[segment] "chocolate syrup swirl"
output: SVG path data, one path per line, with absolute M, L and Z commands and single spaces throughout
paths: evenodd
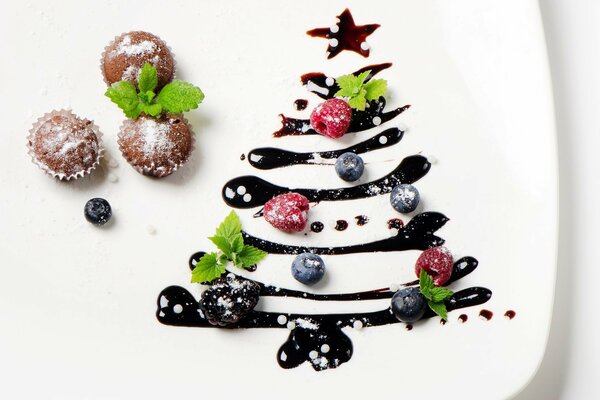
M 296 192 L 315 202 L 326 201 L 347 200 L 365 198 L 388 193 L 397 185 L 403 183 L 413 183 L 427 174 L 431 165 L 424 156 L 414 155 L 405 158 L 393 171 L 381 178 L 374 181 L 353 187 L 333 189 L 293 189 L 276 185 L 255 176 L 249 175 L 235 178 L 226 183 L 222 190 L 222 196 L 227 205 L 236 208 L 251 208 L 264 205 L 270 199 L 280 194 L 291 192 Z M 245 190 L 238 190 L 241 186 Z
M 352 152 L 356 154 L 360 154 L 389 147 L 400 142 L 404 133 L 397 128 L 390 128 L 376 135 L 369 139 L 349 147 L 343 149 L 319 152 L 312 152 L 300 153 L 271 147 L 252 149 L 248 155 L 248 160 L 251 165 L 257 169 L 266 170 L 294 165 L 305 164 L 318 164 L 320 159 L 336 159 L 341 155 L 347 152 Z
M 367 108 L 363 111 L 352 109 L 352 121 L 348 130 L 346 133 L 354 133 L 368 130 L 393 119 L 408 109 L 411 105 L 406 105 L 387 112 L 383 112 L 386 104 L 385 98 L 381 97 L 378 99 L 367 103 Z M 282 128 L 272 134 L 275 137 L 309 135 L 317 135 L 318 133 L 310 127 L 310 119 L 301 119 L 293 118 L 280 114 L 282 122 Z
M 318 72 L 314 72 L 312 73 L 308 73 L 301 76 L 301 83 L 306 86 L 309 91 L 324 99 L 330 99 L 335 97 L 335 93 L 341 89 L 334 78 L 328 78 L 325 74 Z M 352 73 L 355 77 L 366 71 L 371 71 L 364 81 L 367 82 L 371 80 L 375 75 L 384 70 L 391 67 L 393 63 L 384 63 L 380 64 L 374 64 L 360 69 Z
M 321 28 L 317 28 L 307 31 L 307 34 L 314 37 L 319 37 L 329 39 L 329 44 L 327 49 L 328 59 L 332 58 L 344 50 L 356 52 L 364 57 L 368 57 L 370 52 L 369 45 L 365 46 L 366 38 L 381 26 L 378 24 L 356 25 L 350 10 L 346 8 L 337 18 L 338 22 L 333 29 L 329 27 Z
M 423 250 L 442 245 L 444 240 L 432 234 L 442 227 L 449 219 L 440 213 L 434 212 L 426 212 L 417 215 L 405 226 L 399 230 L 398 234 L 392 237 L 372 242 L 336 247 L 311 247 L 281 244 L 258 238 L 242 231 L 244 243 L 258 248 L 272 254 L 298 254 L 306 252 L 323 255 L 333 255 L 372 252 L 385 252 L 411 250 Z

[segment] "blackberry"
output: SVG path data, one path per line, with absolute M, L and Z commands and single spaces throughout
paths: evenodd
M 259 299 L 260 286 L 255 282 L 229 274 L 214 281 L 211 285 L 202 295 L 199 304 L 200 309 L 210 324 L 218 326 L 225 326 L 237 323 L 242 318 L 250 312 L 256 305 Z

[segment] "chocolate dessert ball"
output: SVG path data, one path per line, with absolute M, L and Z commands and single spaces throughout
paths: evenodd
M 140 70 L 146 62 L 156 66 L 158 79 L 157 91 L 172 80 L 175 72 L 175 61 L 166 43 L 156 36 L 150 33 L 141 31 L 134 31 L 122 34 L 107 46 L 102 57 L 102 70 L 105 80 L 108 85 L 122 80 L 126 80 L 134 83 L 137 87 L 137 80 Z
M 34 163 L 51 175 L 62 180 L 69 180 L 79 178 L 92 171 L 98 164 L 101 153 L 100 138 L 101 134 L 91 120 L 80 118 L 70 111 L 62 110 L 49 113 L 40 118 L 31 130 L 28 140 L 28 146 Z
M 186 120 L 181 115 L 169 114 L 164 114 L 156 118 L 142 115 L 135 120 L 128 119 L 122 125 L 118 140 L 119 146 L 123 155 L 132 166 L 142 174 L 157 177 L 163 177 L 171 174 L 187 161 L 193 149 L 193 134 Z

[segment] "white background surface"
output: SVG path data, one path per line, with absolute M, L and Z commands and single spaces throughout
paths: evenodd
M 539 372 L 529 386 L 518 396 L 517 400 L 544 399 L 599 399 L 598 376 L 600 369 L 600 322 L 595 313 L 598 307 L 597 284 L 600 279 L 598 260 L 598 246 L 594 243 L 598 237 L 600 190 L 598 151 L 600 144 L 600 23 L 600 2 L 596 0 L 540 0 L 553 78 L 557 121 L 561 186 L 560 201 L 561 205 L 559 261 L 554 314 L 547 352 Z

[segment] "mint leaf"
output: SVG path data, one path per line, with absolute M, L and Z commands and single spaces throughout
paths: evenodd
M 451 297 L 454 293 L 454 292 L 446 288 L 440 287 L 435 287 L 430 291 L 431 293 L 431 300 L 434 302 L 442 302 Z
M 156 87 L 158 82 L 156 67 L 149 63 L 145 63 L 143 67 L 141 68 L 140 73 L 138 77 L 138 82 L 139 92 L 144 93 L 149 91 L 153 91 Z
M 369 101 L 377 100 L 386 93 L 387 89 L 387 81 L 382 79 L 375 79 L 377 80 L 372 80 L 366 83 L 363 87 L 366 91 L 366 99 Z
M 353 108 L 357 110 L 364 111 L 366 107 L 366 100 L 365 95 L 366 94 L 362 93 L 355 97 L 351 97 L 348 101 L 348 105 L 352 108 Z
M 241 229 L 241 223 L 237 214 L 232 210 L 219 226 L 216 230 L 215 236 L 221 236 L 231 240 L 238 234 L 240 233 Z
M 350 74 L 348 75 L 341 76 L 336 79 L 337 86 L 341 87 L 339 91 L 335 93 L 335 97 L 351 97 L 357 94 L 360 90 L 361 84 L 356 76 Z
M 192 273 L 191 282 L 196 283 L 209 282 L 221 276 L 226 270 L 224 264 L 220 264 L 217 259 L 217 253 L 212 252 L 204 255 L 197 263 Z
M 439 316 L 445 320 L 447 320 L 447 310 L 444 302 L 435 302 L 429 301 L 428 304 L 432 311 L 433 311 Z
M 105 95 L 121 109 L 122 109 L 128 118 L 136 119 L 139 115 L 141 111 L 138 106 L 139 102 L 135 86 L 130 82 L 126 81 L 121 81 L 113 83 L 106 91 Z
M 147 92 L 142 92 L 138 93 L 138 97 L 143 103 L 150 104 L 152 103 L 152 99 L 155 97 L 155 93 L 152 91 L 145 91 Z
M 243 267 L 243 268 L 247 268 L 256 264 L 264 258 L 268 253 L 255 247 L 248 245 L 244 245 L 243 249 L 237 254 L 237 258 Z
M 162 112 L 162 108 L 160 104 L 150 104 L 152 105 L 146 104 L 139 104 L 138 108 L 144 113 L 154 117 L 158 116 Z
M 204 95 L 200 89 L 192 84 L 176 80 L 163 87 L 162 89 L 156 98 L 156 102 L 162 106 L 165 111 L 173 113 L 182 113 L 197 108 L 204 98 Z
M 215 244 L 220 251 L 230 259 L 233 255 L 232 247 L 229 239 L 223 236 L 216 235 L 214 236 L 208 238 L 208 239 Z
M 230 241 L 232 252 L 236 253 L 240 253 L 244 247 L 243 237 L 242 237 L 241 233 L 239 233 L 233 237 Z
M 432 279 L 427 272 L 423 269 L 420 270 L 419 281 L 420 291 L 427 300 L 431 301 L 432 299 L 432 295 L 431 291 L 435 286 Z
M 365 80 L 369 75 L 371 72 L 371 70 L 367 70 L 357 76 L 357 81 L 360 86 L 361 86 L 364 84 Z

